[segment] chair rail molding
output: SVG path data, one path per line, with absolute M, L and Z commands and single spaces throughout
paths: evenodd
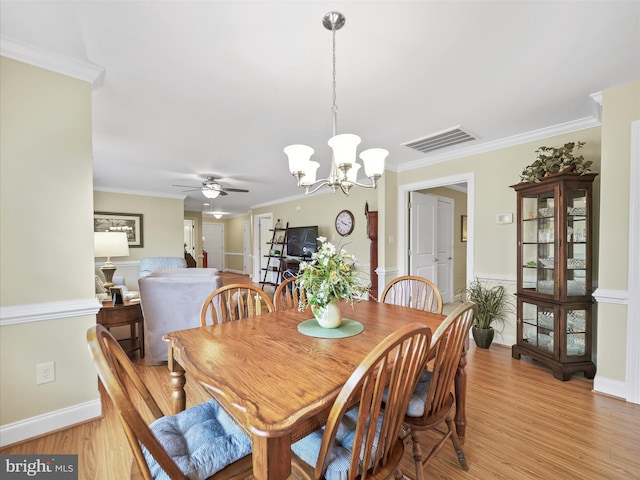
M 25 323 L 89 315 L 96 315 L 102 306 L 95 297 L 88 299 L 84 299 L 52 302 L 12 306 L 0 307 L 0 326 L 4 326 Z

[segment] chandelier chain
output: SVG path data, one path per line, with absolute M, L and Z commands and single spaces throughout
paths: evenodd
M 338 108 L 336 104 L 336 43 L 336 29 L 334 25 L 332 28 L 332 112 L 333 134 L 334 136 L 337 135 L 337 112 Z

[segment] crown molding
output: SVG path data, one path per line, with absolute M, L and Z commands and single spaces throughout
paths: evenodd
M 162 192 L 158 192 L 138 190 L 134 190 L 115 188 L 106 187 L 94 186 L 93 190 L 102 192 L 111 193 L 115 193 L 131 195 L 146 196 L 166 198 L 184 200 L 188 196 L 183 194 L 171 194 Z
M 592 116 L 579 119 L 519 134 L 458 149 L 410 162 L 403 163 L 397 167 L 397 171 L 407 171 L 422 167 L 436 164 L 455 159 L 505 148 L 542 139 L 586 129 L 602 125 L 600 119 Z
M 0 55 L 58 73 L 89 82 L 94 90 L 103 85 L 105 68 L 90 62 L 83 61 L 34 46 L 7 36 L 0 35 Z

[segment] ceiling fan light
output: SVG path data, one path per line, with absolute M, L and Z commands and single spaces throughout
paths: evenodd
M 380 177 L 384 171 L 385 160 L 389 153 L 388 150 L 380 148 L 374 148 L 363 151 L 359 155 L 363 162 L 366 176 L 370 178 L 373 177 Z
M 356 149 L 361 140 L 359 136 L 352 134 L 338 134 L 329 139 L 328 144 L 333 150 L 335 164 L 339 167 L 346 164 L 353 165 L 356 161 Z
M 223 215 L 220 213 L 214 213 L 213 215 L 216 219 L 220 219 Z
M 314 153 L 314 149 L 308 146 L 299 144 L 286 146 L 283 152 L 287 155 L 289 163 L 289 171 L 293 174 L 306 171 L 307 165 L 310 161 L 310 156 Z
M 202 190 L 202 194 L 206 197 L 212 199 L 214 199 L 219 196 L 220 192 L 220 190 L 213 189 L 204 187 Z

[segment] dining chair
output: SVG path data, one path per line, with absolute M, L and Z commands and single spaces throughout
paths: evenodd
M 276 311 L 295 308 L 298 308 L 300 300 L 305 298 L 305 292 L 295 284 L 296 276 L 291 276 L 279 284 L 274 293 L 274 299 L 273 301 Z
M 435 285 L 430 281 L 422 277 L 416 276 L 401 276 L 391 281 L 385 288 L 380 298 L 380 302 L 408 307 L 441 314 L 443 306 L 441 294 Z
M 106 328 L 99 324 L 88 329 L 87 334 L 88 347 L 102 384 L 112 401 L 134 456 L 130 478 L 147 480 L 158 479 L 174 480 L 179 479 L 228 479 L 251 475 L 252 469 L 251 441 L 214 400 L 192 407 L 174 416 L 166 416 L 118 342 Z M 150 425 L 144 420 L 151 416 L 154 420 Z
M 472 302 L 465 302 L 448 315 L 444 322 L 446 327 L 439 336 L 433 340 L 429 357 L 432 362 L 431 368 L 422 372 L 414 392 L 411 396 L 404 420 L 411 434 L 416 471 L 416 480 L 422 480 L 424 468 L 440 450 L 448 439 L 451 439 L 459 461 L 464 471 L 468 470 L 466 459 L 453 422 L 452 413 L 455 407 L 454 396 L 452 392 L 455 377 L 459 364 L 464 344 L 467 340 L 477 306 Z M 427 457 L 423 459 L 422 450 L 417 432 L 427 430 L 433 431 L 443 436 L 433 447 Z M 438 428 L 445 421 L 448 430 L 443 431 Z
M 311 479 L 385 479 L 391 476 L 398 480 L 404 478 L 399 465 L 404 452 L 404 442 L 399 436 L 409 399 L 426 362 L 431 338 L 431 330 L 424 325 L 413 323 L 406 325 L 392 333 L 369 353 L 351 375 L 339 393 L 330 411 L 325 427 L 315 431 L 292 445 L 292 468 L 301 477 Z M 383 410 L 383 393 L 387 392 L 387 400 Z
M 223 323 L 235 320 L 260 315 L 265 307 L 267 312 L 273 312 L 275 309 L 273 302 L 265 292 L 260 288 L 251 284 L 230 284 L 221 287 L 212 292 L 205 300 L 202 306 L 200 319 L 202 326 L 206 326 L 210 322 L 214 324 L 219 323 Z

